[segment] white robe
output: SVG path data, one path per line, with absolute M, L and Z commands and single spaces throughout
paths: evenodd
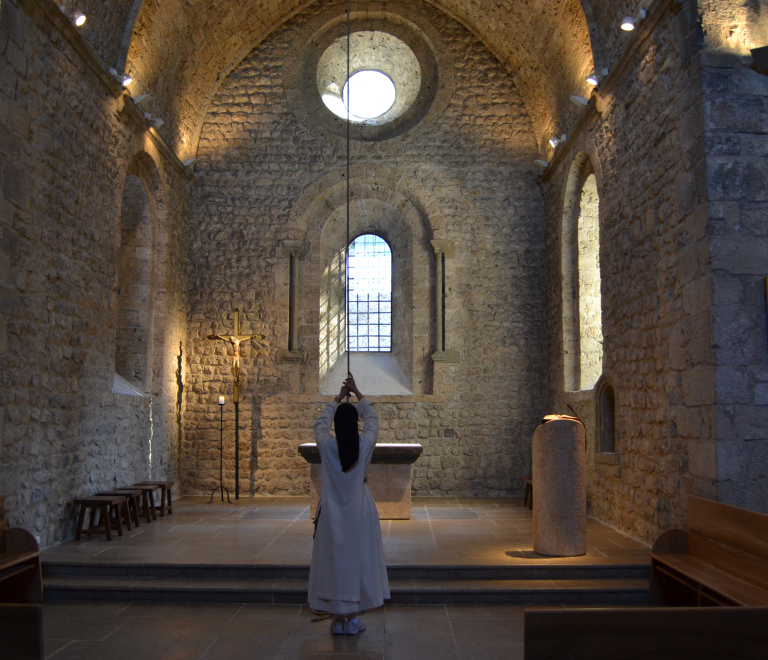
M 309 577 L 309 604 L 313 609 L 338 614 L 351 614 L 379 607 L 390 595 L 379 518 L 375 503 L 365 481 L 378 434 L 378 417 L 369 400 L 365 397 L 357 404 L 358 413 L 363 421 L 363 432 L 360 436 L 359 459 L 347 473 L 342 472 L 336 439 L 329 431 L 338 405 L 335 401 L 327 405 L 314 425 L 314 432 L 321 459 L 321 492 L 317 514 L 318 518 Z

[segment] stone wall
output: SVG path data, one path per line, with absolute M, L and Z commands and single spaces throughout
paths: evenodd
M 29 529 L 45 547 L 73 533 L 73 498 L 147 478 L 150 435 L 154 443 L 153 476 L 174 476 L 177 444 L 175 356 L 185 332 L 186 189 L 182 174 L 168 166 L 151 142 L 121 116 L 122 98 L 115 99 L 62 34 L 28 3 L 29 14 L 13 0 L 3 0 L 0 18 L 0 168 L 2 175 L 0 274 L 0 409 L 0 491 L 5 493 L 9 524 Z M 136 158 L 150 161 L 156 170 L 146 183 L 156 208 L 168 209 L 156 217 L 156 265 L 165 275 L 156 281 L 154 303 L 164 318 L 155 334 L 150 424 L 150 399 L 112 394 L 117 316 L 117 272 L 122 185 Z
M 667 10 L 651 36 L 634 55 L 622 77 L 599 103 L 602 114 L 594 114 L 568 155 L 544 186 L 549 211 L 548 254 L 550 317 L 550 379 L 553 385 L 553 403 L 563 413 L 566 402 L 573 406 L 586 422 L 589 458 L 588 496 L 591 514 L 639 538 L 652 541 L 662 530 L 683 525 L 689 493 L 715 498 L 715 459 L 714 380 L 712 347 L 711 270 L 707 229 L 707 195 L 696 12 L 691 7 L 678 14 Z M 579 152 L 587 155 L 595 168 L 600 204 L 600 253 L 604 347 L 603 372 L 611 377 L 616 388 L 618 449 L 616 456 L 601 456 L 595 451 L 594 390 L 563 394 L 562 320 L 559 263 L 560 236 L 569 168 Z
M 755 45 L 764 45 L 768 20 L 764 2 L 762 16 L 745 16 L 749 10 L 745 5 L 732 15 L 728 13 L 729 3 L 711 6 L 713 13 L 706 14 L 707 48 L 703 54 L 704 120 L 707 156 L 707 192 L 709 199 L 708 239 L 711 246 L 717 446 L 717 489 L 719 501 L 768 513 L 768 317 L 766 313 L 766 277 L 768 273 L 768 164 L 768 77 L 750 69 L 751 59 L 735 41 L 740 36 Z M 744 27 L 741 33 L 722 29 L 735 23 Z M 759 38 L 749 41 L 750 31 L 758 34 Z
M 499 495 L 519 492 L 530 469 L 530 438 L 546 403 L 545 294 L 540 268 L 544 258 L 543 205 L 535 181 L 536 146 L 529 119 L 511 78 L 486 49 L 462 26 L 427 5 L 387 5 L 387 11 L 405 18 L 434 51 L 440 85 L 431 108 L 420 122 L 397 138 L 352 143 L 352 178 L 355 207 L 377 207 L 357 199 L 379 200 L 398 209 L 411 224 L 414 279 L 426 287 L 426 295 L 413 296 L 414 374 L 422 363 L 429 372 L 425 395 L 377 401 L 384 441 L 420 440 L 426 453 L 415 466 L 415 494 Z M 184 454 L 186 493 L 211 490 L 218 476 L 218 394 L 231 395 L 230 365 L 224 345 L 204 339 L 209 333 L 231 331 L 233 307 L 243 310 L 243 331 L 266 333 L 266 341 L 244 346 L 241 455 L 246 457 L 242 471 L 245 491 L 267 494 L 308 492 L 308 470 L 296 453 L 297 444 L 311 439 L 311 426 L 318 412 L 318 331 L 320 276 L 317 257 L 323 224 L 344 202 L 345 140 L 318 122 L 307 129 L 305 108 L 287 105 L 284 70 L 299 66 L 295 49 L 308 27 L 322 22 L 332 6 L 321 2 L 266 39 L 230 74 L 214 99 L 203 130 L 191 205 L 189 283 L 190 384 Z M 305 240 L 308 252 L 301 264 L 300 342 L 306 357 L 303 365 L 279 365 L 274 358 L 278 349 L 287 347 L 288 307 L 284 289 L 288 260 L 279 258 L 278 245 L 283 239 Z M 446 260 L 447 347 L 461 352 L 460 365 L 432 365 L 430 355 L 434 350 L 434 256 L 428 241 L 434 237 L 456 241 L 456 258 Z M 227 485 L 232 486 L 232 407 L 228 405 Z M 376 230 L 377 217 L 366 220 Z

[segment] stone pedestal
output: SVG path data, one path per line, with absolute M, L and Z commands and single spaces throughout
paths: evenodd
M 578 556 L 586 553 L 586 477 L 585 428 L 580 422 L 571 420 L 555 420 L 544 423 L 536 429 L 533 438 L 533 550 L 539 554 L 557 556 Z
M 422 453 L 423 447 L 419 444 L 383 444 L 376 444 L 368 474 L 367 484 L 376 504 L 380 519 L 411 519 L 411 466 Z M 310 480 L 310 516 L 314 517 L 321 490 L 321 476 L 320 455 L 315 443 L 308 443 L 299 446 L 299 452 L 311 465 Z

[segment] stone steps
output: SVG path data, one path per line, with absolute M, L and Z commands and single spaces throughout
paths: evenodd
M 533 605 L 570 604 L 593 605 L 645 605 L 648 597 L 648 565 L 583 565 L 566 564 L 543 566 L 388 566 L 392 604 L 506 604 Z M 45 597 L 49 601 L 98 600 L 105 601 L 263 603 L 307 603 L 307 566 L 234 566 L 82 564 L 47 564 L 44 568 Z

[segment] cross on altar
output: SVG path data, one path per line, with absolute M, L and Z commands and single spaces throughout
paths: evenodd
M 233 348 L 233 360 L 232 364 L 233 386 L 233 401 L 235 408 L 235 493 L 236 499 L 239 499 L 239 415 L 240 381 L 240 344 L 254 339 L 265 339 L 264 335 L 257 334 L 245 335 L 240 333 L 240 321 L 239 310 L 235 309 L 234 333 L 230 335 L 222 334 L 215 334 L 207 336 L 209 340 L 217 340 L 226 342 L 232 344 Z

